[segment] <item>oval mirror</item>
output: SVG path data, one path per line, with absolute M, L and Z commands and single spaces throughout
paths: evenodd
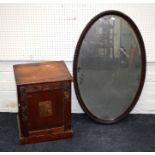
M 74 85 L 76 94 L 79 102 L 82 108 L 90 117 L 98 122 L 103 123 L 113 123 L 118 121 L 122 119 L 132 110 L 136 103 L 139 97 L 143 87 L 145 76 L 145 70 L 146 66 L 145 57 L 145 50 L 143 40 L 139 31 L 137 27 L 133 21 L 126 15 L 120 12 L 116 11 L 107 11 L 102 13 L 101 13 L 95 17 L 89 22 L 84 30 L 81 35 L 77 45 L 74 57 L 73 72 Z

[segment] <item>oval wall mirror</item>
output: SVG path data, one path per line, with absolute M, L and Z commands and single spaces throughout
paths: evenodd
M 99 14 L 92 19 L 87 25 L 83 31 L 77 44 L 77 45 L 74 57 L 73 68 L 73 75 L 75 91 L 79 102 L 83 110 L 94 120 L 101 123 L 113 123 L 119 121 L 125 117 L 133 108 L 138 100 L 144 84 L 146 63 L 145 56 L 145 49 L 142 37 L 137 27 L 133 21 L 126 15 L 120 12 L 116 11 L 107 11 Z

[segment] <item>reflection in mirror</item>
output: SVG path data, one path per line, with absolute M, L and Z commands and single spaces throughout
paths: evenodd
M 121 115 L 128 109 L 132 102 L 135 96 L 138 89 L 140 83 L 141 71 L 141 53 L 138 41 L 135 34 L 133 30 L 126 20 L 118 16 L 114 15 L 108 15 L 100 18 L 93 24 L 87 32 L 82 42 L 78 58 L 77 67 L 77 81 L 81 97 L 85 105 L 90 112 L 96 117 L 100 119 L 107 120 L 113 120 L 117 118 Z

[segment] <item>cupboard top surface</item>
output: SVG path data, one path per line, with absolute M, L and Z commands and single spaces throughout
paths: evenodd
M 64 81 L 68 80 L 72 80 L 72 78 L 67 68 L 67 67 L 63 61 L 49 61 L 47 62 L 34 63 L 22 64 L 14 65 L 14 70 L 16 82 L 17 85 L 29 84 L 36 83 L 53 82 Z

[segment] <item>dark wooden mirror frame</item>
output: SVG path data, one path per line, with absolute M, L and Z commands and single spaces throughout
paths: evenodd
M 102 12 L 94 17 L 86 26 L 82 32 L 82 33 L 77 44 L 75 51 L 73 65 L 73 77 L 75 92 L 78 100 L 82 108 L 87 115 L 95 121 L 99 123 L 110 124 L 115 123 L 123 119 L 129 114 L 136 104 L 139 98 L 142 91 L 145 79 L 146 69 L 146 59 L 145 48 L 143 40 L 140 32 L 138 28 L 134 22 L 133 23 L 132 19 L 123 13 L 118 11 L 113 10 L 109 10 L 109 11 Z M 115 119 L 113 120 L 104 120 L 97 117 L 90 112 L 87 108 L 81 96 L 77 80 L 77 67 L 78 61 L 81 45 L 85 36 L 90 28 L 98 19 L 108 15 L 115 15 L 122 18 L 126 21 L 127 21 L 133 30 L 136 36 L 140 47 L 141 55 L 141 73 L 140 82 L 136 94 L 135 92 L 135 96 L 132 101 L 130 105 L 126 111 L 121 115 Z

